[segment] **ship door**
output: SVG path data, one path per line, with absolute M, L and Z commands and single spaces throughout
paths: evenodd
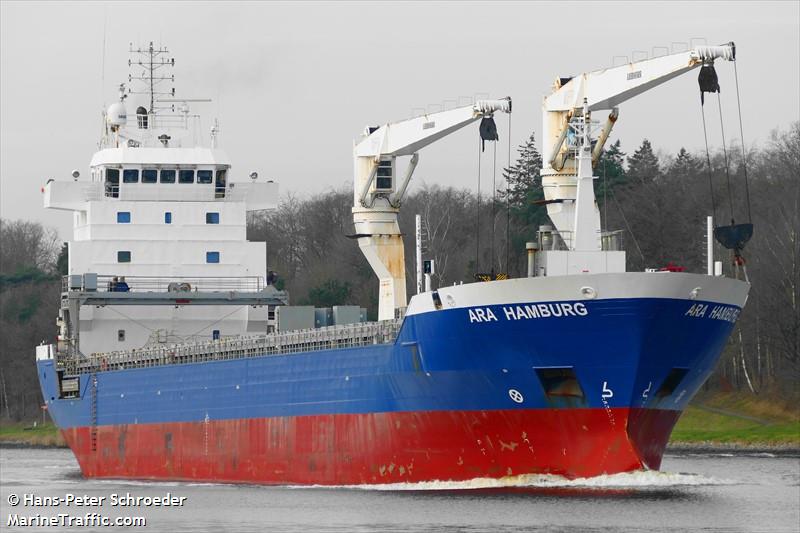
M 119 169 L 107 168 L 105 171 L 106 178 L 105 181 L 105 197 L 119 198 Z
M 226 169 L 219 169 L 216 171 L 215 182 L 215 198 L 224 198 L 226 189 Z

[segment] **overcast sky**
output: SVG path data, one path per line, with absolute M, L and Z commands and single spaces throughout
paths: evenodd
M 43 209 L 40 188 L 47 178 L 68 179 L 76 167 L 87 177 L 88 164 L 99 137 L 103 105 L 114 102 L 117 84 L 127 79 L 128 43 L 145 45 L 151 40 L 168 47 L 176 60 L 176 95 L 214 99 L 214 103 L 195 106 L 208 125 L 218 116 L 222 127 L 221 144 L 233 161 L 233 180 L 244 180 L 251 170 L 280 183 L 282 193 L 313 194 L 348 185 L 352 179 L 352 141 L 366 126 L 409 118 L 417 108 L 433 110 L 444 101 L 484 94 L 514 98 L 511 138 L 513 150 L 533 131 L 541 131 L 541 101 L 555 78 L 611 66 L 615 56 L 650 55 L 656 47 L 703 38 L 710 44 L 736 41 L 745 140 L 748 145 L 764 143 L 770 132 L 800 118 L 800 2 L 459 2 L 379 3 L 175 2 L 139 3 L 0 2 L 0 182 L 2 218 L 39 220 L 58 229 L 64 239 L 71 236 L 71 218 L 67 213 Z M 698 151 L 703 145 L 695 70 L 622 105 L 612 139 L 621 138 L 624 151 L 631 153 L 646 136 L 665 158 L 683 146 Z M 427 183 L 475 188 L 477 175 L 477 124 L 423 150 L 412 187 Z M 718 62 L 727 140 L 739 140 L 734 75 L 731 63 Z M 499 120 L 497 177 L 508 160 L 508 126 L 504 115 Z M 719 124 L 715 106 L 708 109 L 711 144 L 719 145 Z M 483 157 L 484 192 L 493 172 L 491 157 Z

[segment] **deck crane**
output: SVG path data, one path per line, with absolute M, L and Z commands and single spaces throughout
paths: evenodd
M 589 265 L 598 263 L 591 258 L 592 253 L 601 251 L 601 230 L 599 210 L 594 198 L 592 164 L 597 162 L 607 138 L 619 115 L 617 106 L 627 100 L 702 65 L 711 66 L 715 59 L 735 60 L 735 45 L 731 42 L 721 46 L 699 46 L 690 50 L 556 80 L 551 94 L 543 99 L 543 167 L 541 173 L 543 190 L 549 216 L 570 250 L 574 252 L 569 260 L 575 263 L 574 270 L 586 271 Z M 591 112 L 610 109 L 608 117 L 593 146 L 591 136 Z
M 354 202 L 352 210 L 356 237 L 362 252 L 377 275 L 380 283 L 378 320 L 394 319 L 398 311 L 407 307 L 403 238 L 397 220 L 403 198 L 419 159 L 419 150 L 480 119 L 491 117 L 497 111 L 511 113 L 511 98 L 496 100 L 480 100 L 471 105 L 409 119 L 376 127 L 368 127 L 354 145 Z M 400 184 L 396 182 L 396 159 L 401 156 L 412 156 Z

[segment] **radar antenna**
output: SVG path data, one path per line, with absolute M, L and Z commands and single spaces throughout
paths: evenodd
M 131 56 L 128 62 L 129 68 L 136 66 L 143 68 L 140 75 L 129 74 L 127 81 L 131 82 L 135 80 L 141 82 L 144 86 L 144 90 L 135 90 L 128 89 L 128 94 L 140 94 L 149 95 L 150 99 L 149 114 L 155 114 L 159 110 L 172 109 L 172 105 L 157 106 L 163 97 L 175 97 L 175 87 L 173 86 L 166 90 L 161 90 L 159 86 L 165 82 L 174 83 L 174 74 L 167 74 L 163 75 L 160 71 L 166 67 L 174 68 L 175 62 L 174 58 L 168 58 L 169 50 L 165 47 L 154 47 L 152 40 L 147 48 L 134 48 L 131 42 L 129 51 Z

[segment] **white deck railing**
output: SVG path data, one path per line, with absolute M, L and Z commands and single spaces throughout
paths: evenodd
M 70 287 L 70 276 L 63 276 L 62 281 L 62 293 L 71 290 L 95 290 L 99 292 L 130 292 L 134 293 L 153 292 L 172 292 L 176 293 L 189 292 L 258 292 L 265 288 L 264 279 L 260 276 L 201 277 L 185 277 L 175 276 L 169 277 L 147 276 L 124 276 L 126 286 L 120 284 L 120 276 L 106 275 L 97 275 L 97 288 L 87 288 L 84 281 L 81 287 Z M 117 284 L 113 283 L 116 276 Z
M 257 336 L 223 338 L 219 340 L 190 343 L 151 346 L 138 349 L 92 354 L 88 356 L 69 356 L 57 353 L 56 359 L 59 369 L 64 369 L 67 375 L 159 366 L 299 353 L 394 343 L 401 326 L 402 318 L 380 322 L 362 323 L 293 331 Z

